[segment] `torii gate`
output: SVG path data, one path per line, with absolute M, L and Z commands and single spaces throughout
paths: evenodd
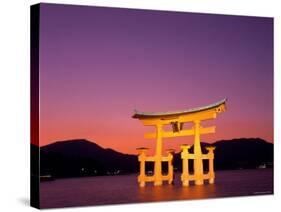
M 171 162 L 173 158 L 172 151 L 168 150 L 168 156 L 162 156 L 162 138 L 167 138 L 183 136 L 189 136 L 194 135 L 194 154 L 190 154 L 187 150 L 191 147 L 188 145 L 181 145 L 182 151 L 181 156 L 183 164 L 181 179 L 183 186 L 188 186 L 190 181 L 195 181 L 196 186 L 204 184 L 204 179 L 208 179 L 210 183 L 214 183 L 214 179 L 215 177 L 213 165 L 214 153 L 214 147 L 208 147 L 209 154 L 202 154 L 200 142 L 200 135 L 202 134 L 215 133 L 215 126 L 209 127 L 201 127 L 201 121 L 215 119 L 218 113 L 224 112 L 226 109 L 226 98 L 216 103 L 206 106 L 186 110 L 170 112 L 141 112 L 135 111 L 135 113 L 132 117 L 140 120 L 144 126 L 156 126 L 156 132 L 152 133 L 147 133 L 143 136 L 148 139 L 156 139 L 156 148 L 154 156 L 146 156 L 147 148 L 138 148 L 139 151 L 140 173 L 138 180 L 140 187 L 144 187 L 146 182 L 154 182 L 155 187 L 156 186 L 162 185 L 163 181 L 168 181 L 168 183 L 172 183 L 173 179 L 173 166 Z M 154 162 L 154 176 L 147 176 L 145 173 L 145 162 L 147 161 Z M 194 174 L 190 176 L 188 166 L 188 159 L 194 159 Z M 204 174 L 203 169 L 203 159 L 209 159 L 209 174 Z M 162 162 L 168 162 L 168 175 L 162 175 Z M 190 129 L 187 130 L 183 129 L 183 125 L 188 122 L 193 122 L 194 126 Z M 165 131 L 163 128 L 164 125 L 172 125 L 172 131 Z

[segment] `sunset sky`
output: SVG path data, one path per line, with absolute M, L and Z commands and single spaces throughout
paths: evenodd
M 40 23 L 40 146 L 46 145 L 55 141 L 82 138 L 88 139 L 106 148 L 112 148 L 120 152 L 136 154 L 136 148 L 142 146 L 154 148 L 155 141 L 143 139 L 144 132 L 151 132 L 153 128 L 143 126 L 138 120 L 131 118 L 135 109 L 142 111 L 163 111 L 178 110 L 207 105 L 228 97 L 227 112 L 221 114 L 215 119 L 205 124 L 217 126 L 217 133 L 202 136 L 202 141 L 213 142 L 218 140 L 245 137 L 259 137 L 273 143 L 273 19 L 257 17 L 213 15 L 189 13 L 76 6 L 67 6 L 51 4 L 41 4 Z M 182 138 L 164 139 L 164 147 L 179 150 L 180 143 L 193 143 L 193 136 Z

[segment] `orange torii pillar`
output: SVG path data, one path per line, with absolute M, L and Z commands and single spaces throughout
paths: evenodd
M 209 151 L 208 152 L 207 154 L 202 154 L 201 158 L 204 159 L 208 159 L 209 163 L 209 170 L 208 174 L 204 174 L 202 169 L 202 172 L 198 174 L 198 169 L 196 173 L 196 169 L 194 166 L 194 175 L 191 175 L 189 172 L 188 162 L 190 158 L 191 159 L 195 160 L 196 156 L 193 154 L 189 153 L 190 145 L 183 144 L 182 146 L 181 144 L 182 153 L 181 151 L 182 165 L 182 173 L 181 177 L 182 185 L 185 186 L 189 186 L 189 182 L 194 180 L 196 185 L 201 185 L 205 182 L 202 180 L 206 179 L 210 181 L 208 182 L 213 185 L 215 177 L 214 168 L 214 151 L 215 147 L 207 147 L 205 148 Z
M 145 148 L 141 147 L 143 148 L 137 148 L 138 152 L 139 150 L 138 160 L 140 163 L 140 173 L 138 177 L 138 180 L 140 187 L 144 187 L 145 185 L 145 176 L 146 178 L 145 171 L 145 165 L 146 157 L 146 153 L 148 149 L 149 148 Z
M 141 147 L 136 149 L 139 151 L 138 160 L 140 163 L 140 173 L 138 177 L 138 182 L 140 187 L 144 187 L 146 183 L 147 182 L 151 182 L 153 181 L 155 186 L 160 185 L 162 185 L 162 181 L 164 180 L 168 181 L 168 184 L 172 184 L 174 180 L 173 173 L 173 165 L 173 163 L 172 165 L 174 149 L 170 149 L 166 150 L 167 154 L 168 154 L 166 157 L 161 155 L 161 159 L 160 157 L 161 162 L 168 162 L 168 174 L 166 175 L 162 175 L 162 165 L 160 164 L 161 165 L 161 169 L 155 165 L 158 158 L 154 156 L 148 156 L 146 155 L 148 148 Z M 154 175 L 152 176 L 148 176 L 146 175 L 145 164 L 147 162 L 154 162 Z M 158 176 L 156 173 L 156 168 L 158 171 Z M 159 174 L 159 170 L 161 171 Z
M 209 167 L 209 174 L 208 179 L 209 177 L 209 183 L 212 184 L 214 183 L 215 176 L 214 169 L 214 153 L 215 147 L 206 147 L 206 148 L 208 151 Z
M 182 153 L 181 151 L 182 167 L 182 173 L 181 177 L 182 185 L 185 186 L 189 186 L 189 179 L 190 181 L 189 174 L 189 163 L 188 165 L 189 151 L 190 145 L 183 144 L 182 146 L 181 144 Z
M 168 184 L 173 184 L 174 182 L 174 176 L 173 165 L 173 161 L 175 150 L 173 149 L 170 149 L 166 150 L 167 155 L 168 154 L 167 158 L 168 164 Z
M 162 185 L 162 126 L 161 124 L 157 124 L 156 127 L 156 138 L 157 136 L 156 143 L 156 152 L 154 158 L 154 185 Z
M 203 178 L 203 169 L 202 152 L 200 142 L 200 120 L 195 120 L 194 123 L 194 172 L 195 184 L 197 185 L 201 185 L 204 183 Z

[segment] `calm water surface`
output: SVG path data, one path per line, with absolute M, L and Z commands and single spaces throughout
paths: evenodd
M 203 186 L 196 186 L 192 185 L 188 187 L 182 187 L 180 180 L 180 173 L 176 173 L 175 185 L 164 185 L 159 187 L 155 187 L 151 184 L 147 184 L 143 189 L 138 187 L 136 175 L 112 176 L 90 177 L 79 178 L 61 179 L 53 181 L 40 183 L 40 200 L 42 208 L 47 208 L 96 205 L 110 204 L 131 203 L 158 201 L 185 200 L 194 199 L 237 196 L 273 194 L 273 169 L 258 169 L 256 170 L 246 170 L 216 171 L 216 182 L 212 185 L 206 184 Z

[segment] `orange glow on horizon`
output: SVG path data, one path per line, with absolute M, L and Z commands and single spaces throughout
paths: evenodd
M 93 126 L 84 124 L 84 125 L 68 127 L 68 126 L 57 125 L 51 124 L 53 125 L 46 124 L 40 127 L 40 146 L 44 146 L 52 143 L 58 141 L 77 139 L 85 139 L 95 143 L 104 148 L 110 148 L 123 153 L 133 154 L 137 154 L 136 147 L 145 146 L 150 148 L 148 152 L 149 154 L 153 152 L 155 148 L 155 141 L 152 139 L 144 139 L 143 135 L 148 132 L 153 130 L 152 128 L 140 126 L 137 120 L 128 119 L 127 124 L 113 125 L 108 122 L 108 126 L 97 124 Z M 262 127 L 259 123 L 251 127 L 251 129 L 247 129 L 241 124 L 235 124 L 236 128 L 232 128 L 219 122 L 219 117 L 215 135 L 211 134 L 206 135 L 202 135 L 202 142 L 212 143 L 219 140 L 228 140 L 236 138 L 254 138 L 259 137 L 269 142 L 273 143 L 273 136 L 265 131 L 261 131 Z M 180 145 L 184 143 L 191 144 L 193 143 L 193 139 L 191 135 L 190 137 L 174 138 L 167 138 L 163 139 L 164 149 L 174 148 L 177 152 L 180 151 Z M 227 119 L 227 115 L 223 118 Z

